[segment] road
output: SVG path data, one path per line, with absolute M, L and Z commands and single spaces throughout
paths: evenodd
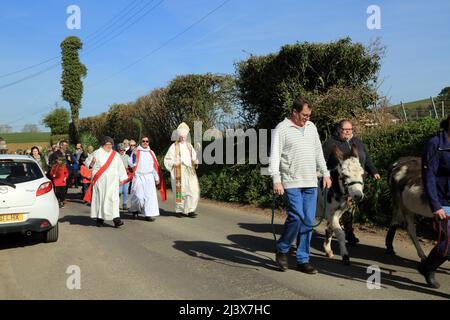
M 274 263 L 274 241 L 271 231 L 270 216 L 208 201 L 200 201 L 197 219 L 175 217 L 172 202 L 161 204 L 162 214 L 155 222 L 147 222 L 142 219 L 134 220 L 127 214 L 123 213 L 125 225 L 120 229 L 109 227 L 98 228 L 89 217 L 89 207 L 74 200 L 61 210 L 60 229 L 60 240 L 56 243 L 44 245 L 38 235 L 27 238 L 15 235 L 0 237 L 0 299 L 244 299 L 450 299 L 450 267 L 447 262 L 436 275 L 442 286 L 438 291 L 425 287 L 423 277 L 415 270 L 418 259 L 411 242 L 397 240 L 395 244 L 397 256 L 385 256 L 382 235 L 369 233 L 359 234 L 362 243 L 349 249 L 352 262 L 350 266 L 342 265 L 339 254 L 332 259 L 325 257 L 321 249 L 323 229 L 319 228 L 312 241 L 312 262 L 320 272 L 316 275 L 305 275 L 293 269 L 286 272 L 278 272 Z M 369 290 L 366 281 L 369 276 L 367 266 L 376 265 L 381 268 L 381 288 Z M 68 290 L 67 283 L 69 266 L 78 266 L 81 273 L 81 290 Z M 283 218 L 277 218 L 275 228 L 278 236 L 282 230 Z M 295 268 L 295 258 L 291 257 L 290 265 Z M 338 246 L 334 240 L 333 249 L 338 253 Z

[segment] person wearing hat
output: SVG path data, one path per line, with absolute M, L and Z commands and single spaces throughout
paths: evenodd
M 166 199 L 166 193 L 164 179 L 154 152 L 149 147 L 149 136 L 142 136 L 141 143 L 135 150 L 129 160 L 129 164 L 133 169 L 133 177 L 131 189 L 131 205 L 130 210 L 135 217 L 140 213 L 145 214 L 145 221 L 154 221 L 156 217 L 160 215 L 156 188 L 160 189 L 161 197 L 164 202 Z
M 192 145 L 186 140 L 189 133 L 189 128 L 186 123 L 182 122 L 177 129 L 177 141 L 171 145 L 164 159 L 164 164 L 167 170 L 171 172 L 171 176 L 172 190 L 175 196 L 176 212 L 180 217 L 187 216 L 194 218 L 197 216 L 196 211 L 199 199 L 200 191 L 198 179 L 196 173 L 196 169 L 198 165 L 197 155 Z
M 124 224 L 120 218 L 120 210 L 119 206 L 120 202 L 119 191 L 119 187 L 120 183 L 126 181 L 128 177 L 124 164 L 119 154 L 113 150 L 114 140 L 109 137 L 102 138 L 102 146 L 94 152 L 91 162 L 92 172 L 92 176 L 91 183 L 84 200 L 91 203 L 91 217 L 97 220 L 98 226 L 102 226 L 105 221 L 113 221 L 116 228 Z

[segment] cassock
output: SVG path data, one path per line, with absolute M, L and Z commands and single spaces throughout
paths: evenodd
M 176 206 L 176 212 L 186 214 L 192 213 L 196 211 L 200 194 L 199 182 L 195 170 L 195 164 L 193 163 L 197 158 L 196 152 L 190 143 L 183 141 L 174 143 L 173 143 L 169 149 L 164 159 L 164 164 L 167 170 L 171 172 L 171 181 L 172 191 L 174 195 Z M 178 168 L 180 176 L 178 176 L 179 186 L 177 193 L 177 168 L 176 164 L 177 154 L 177 150 L 180 161 Z
M 128 176 L 119 154 L 116 153 L 111 163 L 104 173 L 102 174 L 93 187 L 91 207 L 91 218 L 97 218 L 110 221 L 116 218 L 120 218 L 120 210 L 119 205 L 120 201 L 119 192 L 119 186 L 121 181 L 127 180 Z M 108 152 L 101 148 L 94 152 L 93 156 L 96 160 L 96 161 L 92 169 L 92 174 L 92 179 L 95 175 L 106 162 L 113 151 Z
M 139 162 L 132 181 L 131 192 L 131 204 L 130 211 L 143 213 L 147 217 L 155 217 L 160 215 L 157 195 L 156 184 L 161 183 L 157 172 L 156 172 L 152 155 L 156 157 L 152 150 L 149 147 L 145 148 L 139 146 L 129 159 L 129 166 L 135 168 L 137 159 L 136 155 L 139 150 Z

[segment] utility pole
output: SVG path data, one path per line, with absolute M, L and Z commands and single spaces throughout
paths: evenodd
M 436 120 L 437 119 L 439 118 L 438 115 L 435 103 L 433 97 L 429 97 L 431 98 L 432 105 L 435 113 Z
M 408 121 L 406 113 L 403 102 L 401 100 L 401 105 L 405 119 L 406 123 Z

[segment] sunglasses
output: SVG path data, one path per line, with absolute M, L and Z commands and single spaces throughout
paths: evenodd
M 143 140 L 140 142 L 144 143 L 148 143 L 150 141 L 148 140 Z

